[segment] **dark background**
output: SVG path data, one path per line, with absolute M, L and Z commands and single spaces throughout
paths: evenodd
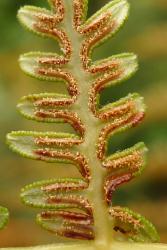
M 144 175 L 136 181 L 123 187 L 115 193 L 114 200 L 114 204 L 126 205 L 150 219 L 156 226 L 160 234 L 162 242 L 167 242 L 167 0 L 128 0 L 131 4 L 131 13 L 129 19 L 123 29 L 112 39 L 96 50 L 94 54 L 95 58 L 101 58 L 122 52 L 134 52 L 139 55 L 140 66 L 139 70 L 135 76 L 127 82 L 120 86 L 112 88 L 103 93 L 103 102 L 109 100 L 113 101 L 120 97 L 125 96 L 127 93 L 136 91 L 140 93 L 145 97 L 145 101 L 147 105 L 147 115 L 144 123 L 135 129 L 110 141 L 110 148 L 113 152 L 119 148 L 125 148 L 139 141 L 144 141 L 149 148 L 147 168 Z M 36 93 L 53 89 L 55 90 L 52 84 L 47 86 L 39 81 L 30 78 L 24 75 L 19 68 L 17 61 L 19 54 L 32 50 L 53 51 L 58 46 L 45 39 L 44 40 L 25 31 L 19 24 L 16 19 L 16 14 L 19 7 L 25 4 L 46 5 L 45 0 L 0 0 L 0 160 L 0 204 L 10 209 L 10 221 L 7 228 L 0 232 L 0 247 L 9 246 L 25 246 L 39 244 L 50 243 L 55 241 L 55 236 L 44 231 L 35 223 L 34 219 L 37 211 L 26 207 L 21 204 L 19 196 L 20 189 L 26 184 L 39 180 L 46 179 L 56 175 L 55 170 L 52 166 L 22 158 L 11 152 L 5 144 L 5 135 L 12 130 L 27 130 L 40 129 L 47 130 L 46 125 L 41 127 L 34 122 L 27 121 L 17 113 L 15 106 L 19 98 L 30 93 Z M 90 0 L 90 4 L 89 15 L 106 3 L 106 0 Z

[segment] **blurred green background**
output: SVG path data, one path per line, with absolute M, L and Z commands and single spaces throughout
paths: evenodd
M 162 242 L 167 242 L 167 0 L 128 0 L 131 4 L 131 13 L 129 19 L 124 27 L 117 35 L 95 51 L 94 58 L 101 58 L 122 52 L 134 52 L 139 55 L 140 66 L 139 70 L 135 76 L 127 82 L 122 85 L 103 92 L 102 101 L 104 104 L 108 99 L 112 101 L 127 94 L 127 93 L 136 91 L 142 94 L 148 107 L 145 122 L 137 128 L 110 141 L 110 150 L 113 152 L 119 148 L 125 148 L 141 140 L 145 141 L 149 149 L 148 160 L 148 165 L 144 175 L 136 181 L 121 188 L 115 193 L 114 200 L 114 204 L 118 204 L 125 205 L 144 215 L 155 224 L 160 234 Z M 0 232 L 0 247 L 11 246 L 25 246 L 38 244 L 51 243 L 55 241 L 55 236 L 44 231 L 39 227 L 35 223 L 34 217 L 38 211 L 28 208 L 21 204 L 19 197 L 20 189 L 25 185 L 34 181 L 50 178 L 58 173 L 52 166 L 22 158 L 9 151 L 8 147 L 5 144 L 5 135 L 12 130 L 32 130 L 36 129 L 45 130 L 50 128 L 44 125 L 40 125 L 26 120 L 18 114 L 15 107 L 18 100 L 21 96 L 31 93 L 37 93 L 47 90 L 54 90 L 54 84 L 48 84 L 32 79 L 24 75 L 19 68 L 17 61 L 19 54 L 32 50 L 51 51 L 59 49 L 53 42 L 46 39 L 42 39 L 27 32 L 20 26 L 16 19 L 16 13 L 19 7 L 25 4 L 31 4 L 45 6 L 46 2 L 43 0 L 0 0 L 0 155 L 1 159 L 0 164 L 0 204 L 9 208 L 11 216 L 10 221 L 7 228 Z M 107 2 L 106 0 L 90 0 L 89 16 L 95 11 Z M 60 126 L 55 128 L 60 131 Z M 62 169 L 61 175 L 65 174 Z

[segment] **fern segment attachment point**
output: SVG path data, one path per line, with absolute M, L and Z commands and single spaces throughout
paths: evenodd
M 142 97 L 135 93 L 127 96 L 113 103 L 100 107 L 99 99 L 102 89 L 123 82 L 136 72 L 138 66 L 136 56 L 132 53 L 125 53 L 94 62 L 91 58 L 91 54 L 94 48 L 116 33 L 123 24 L 128 15 L 129 5 L 126 0 L 113 0 L 86 21 L 87 0 L 49 0 L 51 10 L 30 6 L 22 7 L 18 13 L 19 20 L 26 28 L 38 35 L 54 39 L 59 42 L 62 54 L 33 52 L 22 55 L 19 60 L 22 70 L 29 75 L 45 81 L 61 82 L 67 86 L 68 94 L 46 93 L 29 95 L 22 98 L 17 106 L 19 110 L 26 118 L 45 123 L 69 123 L 76 133 L 34 132 L 19 131 L 8 134 L 7 138 L 10 148 L 25 157 L 52 163 L 68 163 L 76 166 L 81 174 L 80 178 L 73 178 L 57 179 L 39 182 L 26 186 L 21 193 L 22 200 L 27 205 L 45 210 L 37 216 L 38 223 L 44 228 L 60 236 L 74 239 L 91 240 L 96 246 L 105 250 L 112 240 L 112 229 L 123 234 L 125 238 L 134 241 L 144 241 L 153 242 L 158 240 L 158 236 L 152 224 L 142 217 L 127 209 L 112 206 L 112 196 L 115 189 L 124 183 L 128 182 L 141 173 L 145 165 L 145 154 L 147 150 L 144 143 L 139 143 L 132 147 L 108 156 L 107 151 L 107 142 L 109 138 L 138 125 L 142 120 L 145 114 L 145 106 Z

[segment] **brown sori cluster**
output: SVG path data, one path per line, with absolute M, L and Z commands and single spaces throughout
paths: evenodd
M 89 186 L 87 182 L 81 181 L 76 183 L 71 181 L 65 181 L 44 185 L 41 189 L 46 195 L 45 201 L 47 205 L 52 206 L 56 205 L 57 206 L 61 206 L 68 207 L 68 212 L 67 209 L 62 209 L 57 211 L 53 210 L 43 212 L 38 215 L 38 220 L 42 220 L 46 222 L 49 221 L 49 223 L 54 222 L 54 227 L 46 228 L 50 231 L 57 234 L 58 236 L 62 236 L 75 239 L 90 240 L 94 239 L 94 235 L 93 226 L 94 223 L 93 218 L 93 214 L 91 205 L 87 199 L 82 196 L 71 194 L 75 191 L 77 192 L 85 189 Z M 56 223 L 57 219 L 59 222 L 56 228 Z
M 44 110 L 40 109 L 42 110 L 35 111 L 35 116 L 46 120 L 53 119 L 59 119 L 70 124 L 76 131 L 79 135 L 84 136 L 85 129 L 84 126 L 81 121 L 77 114 L 73 112 L 70 112 L 66 110 Z
M 57 235 L 69 238 L 86 240 L 90 240 L 94 239 L 94 236 L 92 228 L 93 228 L 93 216 L 88 214 L 65 211 L 48 211 L 40 213 L 41 219 L 46 220 L 53 220 L 58 219 L 63 221 L 62 225 L 57 231 Z M 73 200 L 71 197 L 71 202 L 76 203 L 76 207 L 80 205 L 80 200 L 76 200 L 75 196 Z M 84 206 L 82 206 L 84 209 L 87 204 L 81 204 Z M 58 203 L 59 199 L 57 199 L 54 202 Z
M 110 215 L 114 218 L 115 222 L 116 220 L 120 223 L 125 226 L 125 228 L 121 227 L 121 229 L 119 226 L 115 226 L 114 229 L 116 232 L 118 231 L 122 233 L 127 235 L 128 237 L 132 237 L 136 234 L 137 236 L 138 231 L 141 230 L 142 230 L 143 226 L 139 218 L 134 218 L 134 216 L 127 211 L 125 210 L 123 211 L 121 207 L 117 206 L 118 207 L 111 208 L 109 211 Z
M 44 157 L 48 158 L 63 159 L 65 161 L 69 161 L 73 163 L 76 165 L 84 178 L 89 181 L 90 179 L 90 171 L 88 165 L 88 163 L 85 157 L 78 152 L 76 153 L 75 154 L 68 151 L 61 150 L 57 151 L 53 151 L 48 149 L 49 150 L 41 149 L 37 149 L 35 152 L 40 158 L 41 161 L 43 158 Z
M 103 160 L 105 156 L 106 147 L 107 141 L 107 137 L 110 135 L 117 133 L 121 127 L 127 126 L 132 125 L 130 126 L 135 126 L 143 119 L 144 115 L 144 113 L 140 113 L 135 115 L 132 115 L 130 112 L 127 116 L 119 118 L 114 120 L 114 122 L 108 124 L 101 130 L 98 141 L 97 152 L 98 158 L 101 160 Z
M 129 154 L 122 157 L 118 157 L 114 159 L 111 159 L 103 161 L 102 165 L 106 168 L 109 173 L 109 174 L 105 181 L 104 188 L 105 195 L 107 203 L 110 205 L 112 201 L 112 197 L 113 193 L 117 187 L 118 187 L 122 184 L 128 182 L 132 179 L 134 178 L 133 173 L 138 172 L 143 163 L 142 157 L 140 152 L 136 150 L 136 151 L 129 153 Z

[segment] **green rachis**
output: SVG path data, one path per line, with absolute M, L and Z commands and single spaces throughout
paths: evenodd
M 33 52 L 22 55 L 19 60 L 22 70 L 29 75 L 45 81 L 61 82 L 67 86 L 68 94 L 48 93 L 29 95 L 22 98 L 18 105 L 19 112 L 27 118 L 40 122 L 54 123 L 58 122 L 70 124 L 74 128 L 74 133 L 37 132 L 19 131 L 8 134 L 7 139 L 11 149 L 26 157 L 38 160 L 60 164 L 68 163 L 76 166 L 81 174 L 81 178 L 70 178 L 69 173 L 65 179 L 55 179 L 39 182 L 26 186 L 21 193 L 22 201 L 27 205 L 45 210 L 37 216 L 38 223 L 44 228 L 54 233 L 58 236 L 74 239 L 92 244 L 97 249 L 108 249 L 113 237 L 120 238 L 122 233 L 122 239 L 140 242 L 158 242 L 158 236 L 154 226 L 144 218 L 126 208 L 112 206 L 112 195 L 116 188 L 134 178 L 141 173 L 145 165 L 145 155 L 147 150 L 144 143 L 138 143 L 132 147 L 107 156 L 107 139 L 137 125 L 141 122 L 145 114 L 145 106 L 142 98 L 138 93 L 130 94 L 113 103 L 101 107 L 99 101 L 101 91 L 107 87 L 124 81 L 137 71 L 137 57 L 131 53 L 116 55 L 95 62 L 91 60 L 91 52 L 98 45 L 117 32 L 128 16 L 129 5 L 126 0 L 113 0 L 90 18 L 86 19 L 88 0 L 48 0 L 51 10 L 30 6 L 25 6 L 19 10 L 18 17 L 21 23 L 27 28 L 37 34 L 45 37 L 49 37 L 58 41 L 61 49 L 62 54 Z

